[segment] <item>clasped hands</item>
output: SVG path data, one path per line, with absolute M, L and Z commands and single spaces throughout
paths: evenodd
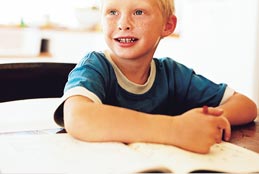
M 205 113 L 203 108 L 196 108 L 186 112 L 179 117 L 177 122 L 176 118 L 176 129 L 178 128 L 177 132 L 179 133 L 178 137 L 180 140 L 176 144 L 181 147 L 188 150 L 200 153 L 208 153 L 212 145 L 216 143 L 221 143 L 222 140 L 229 141 L 231 134 L 231 126 L 225 115 L 223 110 L 218 108 L 208 107 Z

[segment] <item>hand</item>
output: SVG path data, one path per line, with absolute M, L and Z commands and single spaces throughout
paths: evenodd
M 224 131 L 225 135 L 224 133 L 224 139 L 225 141 L 229 141 L 231 134 L 231 125 L 229 121 L 228 121 L 226 117 L 223 116 L 224 112 L 222 109 L 210 107 L 210 108 L 206 106 L 205 105 L 202 109 L 202 111 L 204 114 L 208 114 L 214 116 L 220 116 L 228 122 L 230 130 L 228 131 L 226 131 L 226 134 Z M 221 136 L 222 135 L 223 135 L 223 131 L 225 130 L 220 128 L 222 132 Z M 216 142 L 219 143 L 221 142 L 221 140 L 220 138 L 220 142 Z M 222 138 L 223 140 L 223 137 Z
M 222 135 L 224 130 L 224 140 L 229 140 L 231 133 L 231 128 L 230 124 L 227 119 L 223 115 L 223 110 L 210 107 L 205 114 L 201 108 L 193 109 L 183 114 L 175 119 L 173 131 L 178 134 L 175 136 L 177 137 L 176 144 L 178 146 L 188 150 L 200 153 L 208 153 L 212 145 L 216 143 L 220 143 L 222 140 Z

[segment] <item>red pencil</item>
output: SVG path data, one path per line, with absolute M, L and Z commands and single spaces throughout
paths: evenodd
M 208 106 L 204 105 L 203 108 L 203 113 L 206 114 L 208 113 Z

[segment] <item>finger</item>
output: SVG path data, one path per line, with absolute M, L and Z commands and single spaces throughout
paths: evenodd
M 205 114 L 207 114 L 215 116 L 219 116 L 223 114 L 223 110 L 219 108 L 210 107 L 204 106 L 203 105 L 202 112 Z
M 225 141 L 229 141 L 231 136 L 231 128 L 230 125 L 228 129 L 225 129 L 224 134 L 224 139 Z
M 223 130 L 222 129 L 218 129 L 218 132 L 215 139 L 216 143 L 221 143 L 222 142 Z
M 222 132 L 224 129 L 224 137 L 223 137 L 225 141 L 229 141 L 231 136 L 231 126 L 229 122 L 225 117 L 221 117 L 220 122 L 218 126 L 218 128 L 222 129 Z
M 208 106 L 204 105 L 206 106 L 203 106 L 202 111 L 204 114 L 208 114 Z
M 221 135 L 220 138 L 216 138 L 215 140 L 217 144 L 221 143 L 222 141 Z

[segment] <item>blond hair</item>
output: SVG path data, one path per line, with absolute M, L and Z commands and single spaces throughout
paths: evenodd
M 174 0 L 157 0 L 159 8 L 160 8 L 163 15 L 166 19 L 175 14 L 175 9 Z

